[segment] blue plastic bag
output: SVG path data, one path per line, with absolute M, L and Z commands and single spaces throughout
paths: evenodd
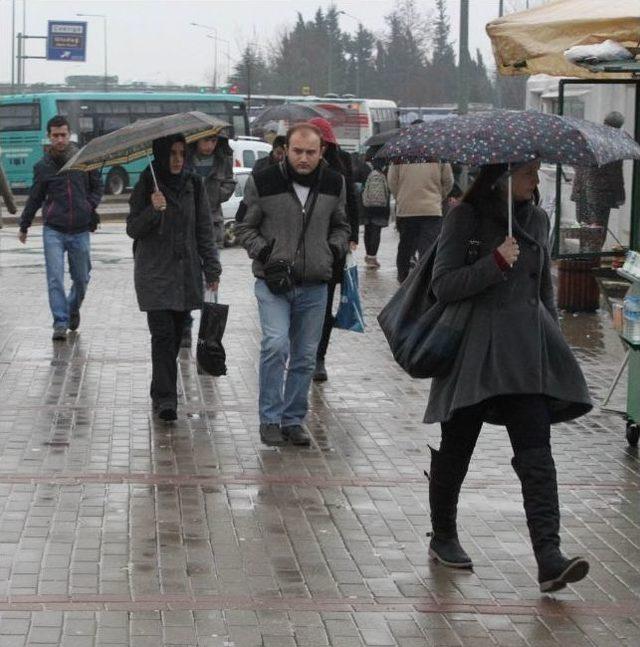
M 363 333 L 365 328 L 364 317 L 359 293 L 358 270 L 356 262 L 352 254 L 348 253 L 346 257 L 346 261 L 341 285 L 340 304 L 335 318 L 334 327 L 336 328 Z

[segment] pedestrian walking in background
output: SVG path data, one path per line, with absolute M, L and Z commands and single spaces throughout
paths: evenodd
M 213 223 L 213 235 L 216 246 L 221 249 L 224 245 L 224 219 L 221 205 L 233 195 L 236 184 L 233 174 L 233 153 L 229 145 L 227 137 L 222 134 L 205 138 L 195 142 L 189 146 L 187 164 L 190 169 L 202 178 L 207 195 L 209 207 Z M 190 312 L 186 317 L 180 346 L 187 348 L 191 347 L 193 318 Z
M 402 283 L 408 275 L 411 267 L 411 262 L 416 250 L 421 257 L 437 239 L 442 225 L 442 205 L 452 189 L 454 182 L 451 165 L 447 163 L 415 163 L 413 164 L 391 164 L 387 174 L 388 185 L 396 201 L 396 224 L 399 234 L 399 241 L 396 261 L 398 282 Z M 424 122 L 418 118 L 412 125 Z
M 259 415 L 261 440 L 267 445 L 280 445 L 290 441 L 296 445 L 309 445 L 310 437 L 303 425 L 308 409 L 308 397 L 327 299 L 327 284 L 332 280 L 334 264 L 346 254 L 350 232 L 345 213 L 345 184 L 343 176 L 330 168 L 322 159 L 323 144 L 321 132 L 309 122 L 293 125 L 287 135 L 287 153 L 284 161 L 248 178 L 243 201 L 236 217 L 236 230 L 239 240 L 253 260 L 253 268 L 262 334 L 259 375 Z
M 375 153 L 379 150 L 380 146 L 369 148 L 366 154 L 364 176 L 362 180 L 363 187 L 360 198 L 362 203 L 361 214 L 361 222 L 364 226 L 365 264 L 368 268 L 376 269 L 381 267 L 377 257 L 381 239 L 381 229 L 388 226 L 390 215 L 390 192 L 386 177 L 387 166 L 384 160 L 375 159 Z
M 61 341 L 66 339 L 68 329 L 76 331 L 80 324 L 80 310 L 90 278 L 90 232 L 95 231 L 98 219 L 96 209 L 102 197 L 103 188 L 98 172 L 71 171 L 60 174 L 58 172 L 76 151 L 70 140 L 71 133 L 69 124 L 65 117 L 59 115 L 48 120 L 47 129 L 50 145 L 44 156 L 34 167 L 34 182 L 30 190 L 28 199 L 21 216 L 18 237 L 21 243 L 26 243 L 29 228 L 38 210 L 42 207 L 43 221 L 43 242 L 49 302 L 53 318 L 53 340 Z M 65 252 L 67 258 L 72 284 L 69 293 L 65 292 L 64 280 Z
M 283 135 L 277 135 L 272 142 L 272 149 L 268 156 L 258 159 L 253 166 L 252 173 L 254 175 L 271 166 L 279 163 L 284 160 L 285 155 L 286 137 Z
M 317 127 L 322 134 L 324 145 L 323 157 L 329 167 L 344 177 L 346 194 L 346 215 L 350 227 L 349 246 L 349 251 L 355 251 L 358 245 L 359 231 L 359 213 L 350 155 L 340 148 L 330 123 L 324 119 L 319 117 L 310 119 L 309 123 Z M 318 345 L 315 371 L 313 377 L 314 381 L 326 381 L 328 377 L 325 365 L 325 358 L 334 324 L 333 305 L 336 288 L 342 281 L 346 257 L 346 249 L 343 257 L 335 257 L 332 280 L 328 283 L 327 301 L 321 339 Z
M 507 237 L 507 165 L 485 166 L 463 200 L 445 217 L 434 266 L 431 286 L 438 300 L 449 305 L 471 299 L 471 315 L 459 346 L 460 350 L 449 373 L 433 379 L 424 422 L 441 422 L 442 433 L 439 451 L 432 449 L 429 491 L 433 535 L 428 549 L 431 556 L 447 566 L 469 568 L 473 563 L 458 542 L 456 520 L 458 497 L 483 422 L 505 425 L 515 454 L 511 463 L 520 480 L 531 541 L 538 566 L 538 580 L 541 591 L 555 591 L 586 576 L 589 566 L 580 556 L 569 560 L 560 552 L 560 520 L 556 472 L 550 444 L 550 425 L 586 414 L 592 407 L 584 377 L 559 328 L 552 288 L 548 242 L 549 223 L 547 215 L 531 201 L 538 182 L 539 161 L 517 166 L 511 173 L 514 205 L 513 238 Z M 471 241 L 479 241 L 475 262 L 470 257 Z
M 210 290 L 217 290 L 221 269 L 218 249 L 214 241 L 212 218 L 205 186 L 200 176 L 185 169 L 186 143 L 182 135 L 174 135 L 153 140 L 153 166 L 157 187 L 149 166 L 144 170 L 130 197 L 130 211 L 127 221 L 127 234 L 134 239 L 134 276 L 136 293 L 140 310 L 147 313 L 148 326 L 151 334 L 152 374 L 150 393 L 154 410 L 162 420 L 171 421 L 177 419 L 177 359 L 185 320 L 191 310 L 201 308 L 203 300 L 203 276 Z
M 570 199 L 576 203 L 576 220 L 582 224 L 600 227 L 599 234 L 594 242 L 592 251 L 599 251 L 603 248 L 607 235 L 610 212 L 611 208 L 619 208 L 626 200 L 623 173 L 623 162 L 619 160 L 601 166 L 585 167 L 576 167 Z M 624 116 L 616 111 L 612 111 L 604 118 L 604 124 L 619 129 L 624 125 Z

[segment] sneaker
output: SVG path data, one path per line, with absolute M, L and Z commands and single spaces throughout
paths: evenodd
M 265 444 L 271 446 L 285 445 L 286 441 L 282 434 L 280 425 L 273 423 L 261 423 L 259 428 L 261 441 Z
M 69 330 L 74 331 L 78 329 L 80 324 L 80 315 L 79 311 L 70 314 L 69 323 Z
M 180 345 L 181 348 L 191 348 L 192 346 L 192 340 L 191 331 L 190 329 L 187 331 L 183 332 L 183 334 L 181 338 Z
M 56 327 L 53 332 L 52 339 L 52 340 L 57 341 L 63 341 L 67 339 L 67 329 L 64 327 Z
M 292 445 L 302 446 L 306 446 L 310 445 L 311 440 L 307 431 L 300 425 L 289 425 L 287 426 L 283 426 L 281 430 L 282 435 L 285 439 L 291 441 Z
M 365 256 L 365 266 L 368 268 L 373 269 L 377 269 L 381 266 L 376 256 Z
M 158 417 L 162 420 L 166 422 L 171 422 L 177 420 L 177 412 L 175 408 L 171 407 L 164 407 L 159 410 Z
M 316 364 L 313 376 L 313 382 L 323 382 L 328 380 L 328 375 L 326 370 L 325 365 L 324 359 L 317 358 Z

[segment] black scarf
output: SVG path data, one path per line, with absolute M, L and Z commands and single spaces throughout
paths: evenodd
M 184 136 L 180 134 L 176 134 L 153 140 L 152 147 L 154 156 L 153 167 L 158 183 L 161 184 L 177 196 L 181 191 L 186 181 L 187 175 L 184 164 L 180 173 L 176 174 L 171 173 L 170 166 L 170 155 L 173 144 L 177 142 L 181 142 L 185 144 L 185 154 L 186 152 L 186 142 Z
M 289 162 L 289 160 L 285 157 L 285 170 L 288 178 L 293 182 L 305 187 L 313 187 L 317 180 L 319 173 L 321 161 L 314 171 L 308 174 L 298 174 Z

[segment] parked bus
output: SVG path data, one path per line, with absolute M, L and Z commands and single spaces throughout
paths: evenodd
M 397 104 L 392 100 L 359 98 L 347 96 L 327 95 L 323 97 L 305 96 L 262 95 L 251 95 L 251 115 L 254 119 L 264 108 L 285 103 L 301 103 L 312 104 L 328 115 L 341 148 L 351 153 L 364 151 L 364 142 L 371 136 L 400 126 Z
M 33 166 L 41 157 L 48 142 L 46 127 L 48 120 L 58 113 L 66 116 L 70 123 L 73 141 L 82 146 L 95 137 L 106 134 L 137 120 L 195 110 L 217 117 L 231 124 L 230 137 L 248 135 L 249 126 L 244 100 L 241 96 L 193 93 L 121 92 L 59 92 L 53 93 L 0 96 L 0 157 L 12 189 L 25 189 L 32 185 L 33 177 Z M 148 162 L 145 158 L 125 165 L 103 168 L 106 193 L 117 194 L 135 184 Z

